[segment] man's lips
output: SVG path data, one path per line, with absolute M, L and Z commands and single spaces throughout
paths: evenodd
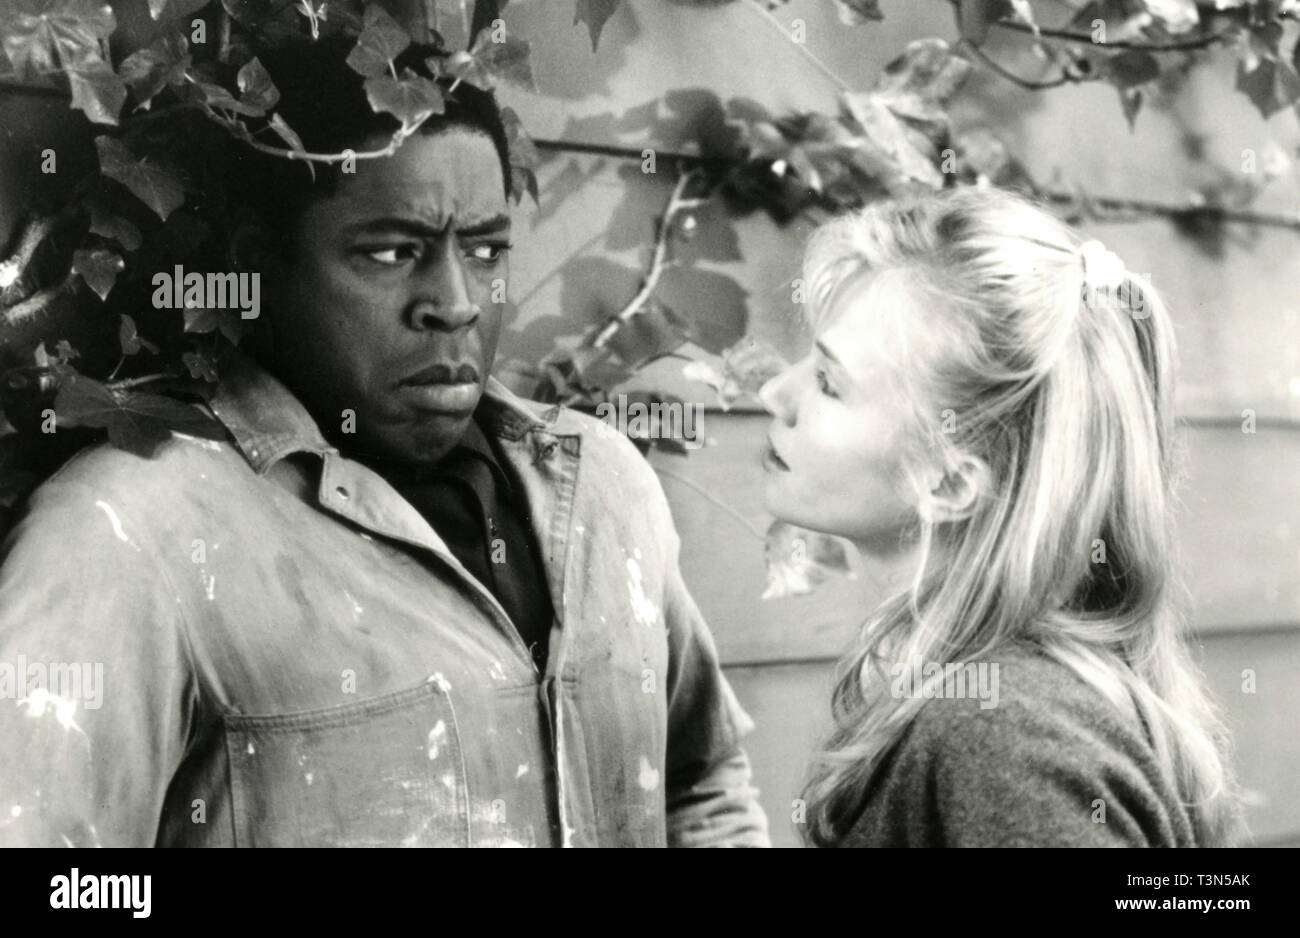
M 402 385 L 424 385 L 439 384 L 446 385 L 477 384 L 479 380 L 479 372 L 472 364 L 437 362 L 410 375 L 402 380 Z
M 460 415 L 472 411 L 476 405 L 480 394 L 479 373 L 476 367 L 468 363 L 437 362 L 413 373 L 399 383 L 397 388 L 398 394 L 419 409 L 448 414 Z

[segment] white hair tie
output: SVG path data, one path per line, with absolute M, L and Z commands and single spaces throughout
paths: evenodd
M 1090 286 L 1099 287 L 1119 286 L 1127 276 L 1127 270 L 1125 264 L 1099 241 L 1091 240 L 1082 244 L 1080 251 L 1083 264 L 1085 282 Z

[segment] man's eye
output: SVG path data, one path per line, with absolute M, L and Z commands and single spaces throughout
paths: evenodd
M 510 244 L 498 243 L 484 243 L 476 245 L 470 249 L 470 256 L 479 261 L 490 264 L 496 264 L 510 248 Z
M 395 266 L 413 258 L 418 252 L 418 248 L 412 245 L 399 245 L 395 246 L 362 249 L 362 253 L 368 258 L 379 264 L 387 266 Z
M 823 370 L 817 369 L 815 375 L 818 386 L 822 393 L 832 398 L 837 398 L 840 396 L 832 390 L 827 379 L 826 374 Z

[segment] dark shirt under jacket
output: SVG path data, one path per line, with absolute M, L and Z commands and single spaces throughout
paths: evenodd
M 521 486 L 511 479 L 475 418 L 470 422 L 462 440 L 434 467 L 419 467 L 359 455 L 353 456 L 384 477 L 394 489 L 415 507 L 442 538 L 453 555 L 498 599 L 529 649 L 540 672 L 544 674 L 553 609 L 535 536 L 532 530 Z

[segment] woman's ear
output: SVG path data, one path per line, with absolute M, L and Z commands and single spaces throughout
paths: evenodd
M 983 460 L 971 455 L 963 455 L 955 463 L 943 468 L 936 468 L 926 480 L 929 490 L 919 507 L 919 512 L 924 519 L 932 523 L 956 522 L 969 517 L 981 496 L 987 489 L 990 477 L 988 466 Z

